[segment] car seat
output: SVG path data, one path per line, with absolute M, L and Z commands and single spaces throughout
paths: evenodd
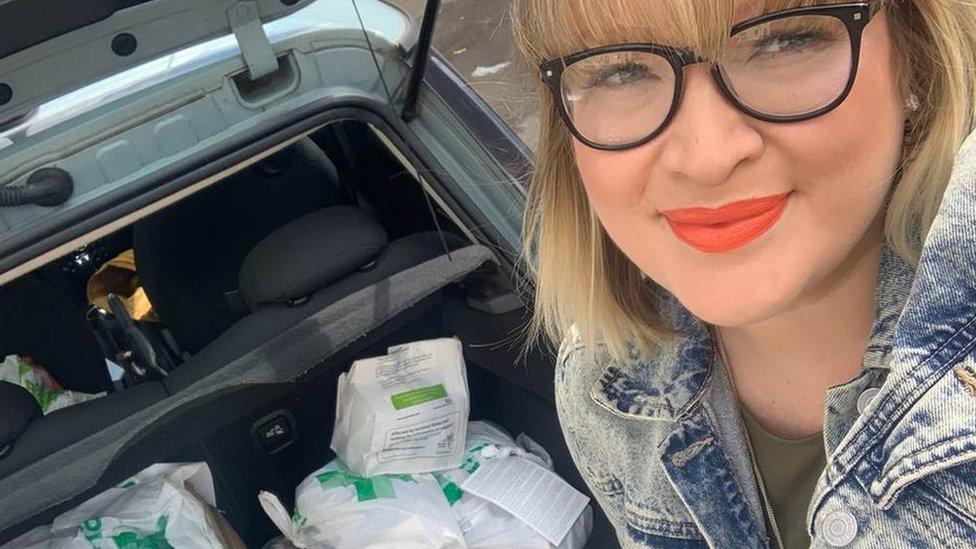
M 304 216 L 274 231 L 251 250 L 241 268 L 239 285 L 250 312 L 207 347 L 171 373 L 163 382 L 173 395 L 308 317 L 343 298 L 399 272 L 444 254 L 445 248 L 456 249 L 466 245 L 463 239 L 451 233 L 419 232 L 388 242 L 386 232 L 377 220 L 363 209 L 352 206 L 331 206 Z
M 157 314 L 184 351 L 195 354 L 248 312 L 236 297 L 238 275 L 245 256 L 252 247 L 270 232 L 294 219 L 328 205 L 348 203 L 355 201 L 341 185 L 334 166 L 325 153 L 307 137 L 264 161 L 197 194 L 136 223 L 133 232 L 133 246 L 140 280 Z
M 111 382 L 104 356 L 92 329 L 85 319 L 85 310 L 58 287 L 35 274 L 28 274 L 0 287 L 0 317 L 4 318 L 0 332 L 0 360 L 9 355 L 29 356 L 34 363 L 44 368 L 64 389 L 88 393 L 98 393 L 110 389 Z

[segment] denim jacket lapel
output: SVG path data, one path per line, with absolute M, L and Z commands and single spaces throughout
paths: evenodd
M 618 416 L 634 419 L 674 421 L 690 403 L 701 396 L 712 365 L 712 349 L 707 326 L 681 306 L 674 297 L 659 289 L 656 309 L 666 324 L 678 334 L 671 340 L 658 345 L 648 357 L 634 351 L 626 363 L 610 360 L 598 380 L 591 389 L 591 397 L 597 404 Z
M 920 478 L 976 458 L 976 388 L 973 384 L 976 367 L 976 277 L 976 231 L 974 226 L 976 207 L 976 136 L 974 132 L 961 147 L 939 210 L 927 236 L 907 301 L 895 329 L 889 377 L 885 385 L 842 445 L 838 468 L 854 466 L 859 454 L 867 453 L 867 465 L 858 467 L 856 474 L 878 506 L 887 509 L 895 503 L 900 492 Z
M 671 484 L 704 537 L 715 547 L 768 547 L 758 492 L 752 472 L 741 418 L 737 415 L 731 388 L 726 377 L 717 370 L 712 337 L 706 324 L 692 315 L 671 296 L 662 292 L 662 301 L 658 310 L 669 324 L 681 335 L 657 348 L 651 356 L 633 356 L 625 365 L 611 361 L 591 389 L 591 398 L 599 405 L 617 416 L 631 420 L 661 422 L 665 433 L 659 446 L 657 456 Z
M 660 459 L 670 481 L 711 547 L 765 548 L 769 546 L 751 470 L 744 467 L 748 462 L 748 454 L 741 444 L 725 439 L 707 405 L 702 403 L 688 410 L 688 414 L 680 419 L 664 442 Z

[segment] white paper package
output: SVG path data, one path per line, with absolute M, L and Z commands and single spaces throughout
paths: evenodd
M 215 500 L 212 474 L 205 463 L 157 464 L 144 470 L 125 482 L 96 496 L 77 507 L 57 517 L 51 525 L 37 528 L 3 546 L 3 549 L 78 548 L 111 549 L 141 547 L 175 547 L 191 549 L 210 549 L 227 547 L 218 525 L 208 516 L 206 505 L 213 505 Z
M 356 361 L 349 371 L 339 377 L 335 426 L 330 446 L 345 464 L 358 475 L 366 477 L 389 473 L 424 473 L 453 468 L 460 462 L 469 410 L 469 400 L 466 373 L 461 344 L 457 338 L 444 338 L 410 343 L 389 348 L 388 355 Z
M 501 429 L 485 421 L 471 421 L 468 426 L 463 460 L 457 468 L 435 473 L 435 477 L 442 486 L 445 495 L 457 517 L 466 542 L 471 549 L 552 549 L 556 547 L 521 520 L 491 502 L 460 490 L 461 484 L 486 461 L 516 455 L 529 459 L 551 470 L 552 466 L 551 457 L 541 446 L 523 433 L 515 441 Z M 582 549 L 592 530 L 592 510 L 588 505 L 570 530 L 557 549 Z
M 464 549 L 466 545 L 456 519 L 436 480 L 431 474 L 357 476 L 338 460 L 334 460 L 309 476 L 297 487 L 294 513 L 289 513 L 275 495 L 262 491 L 259 500 L 266 513 L 290 542 L 299 548 L 360 549 Z

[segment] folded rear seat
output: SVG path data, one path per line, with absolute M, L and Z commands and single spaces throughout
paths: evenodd
M 428 232 L 416 233 L 388 242 L 386 233 L 378 221 L 361 209 L 353 206 L 331 206 L 304 216 L 274 231 L 253 248 L 245 260 L 240 273 L 239 286 L 251 312 L 167 377 L 163 382 L 172 394 L 179 391 L 318 311 L 353 293 L 376 283 L 394 274 L 444 254 L 444 243 L 451 249 L 457 249 L 465 243 L 459 236 L 447 233 Z

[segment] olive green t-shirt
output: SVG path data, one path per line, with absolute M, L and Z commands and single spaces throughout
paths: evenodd
M 775 518 L 786 549 L 809 548 L 811 541 L 806 530 L 806 516 L 816 483 L 824 469 L 826 461 L 822 433 L 799 439 L 785 439 L 768 432 L 744 409 L 742 413 L 746 425 Z

